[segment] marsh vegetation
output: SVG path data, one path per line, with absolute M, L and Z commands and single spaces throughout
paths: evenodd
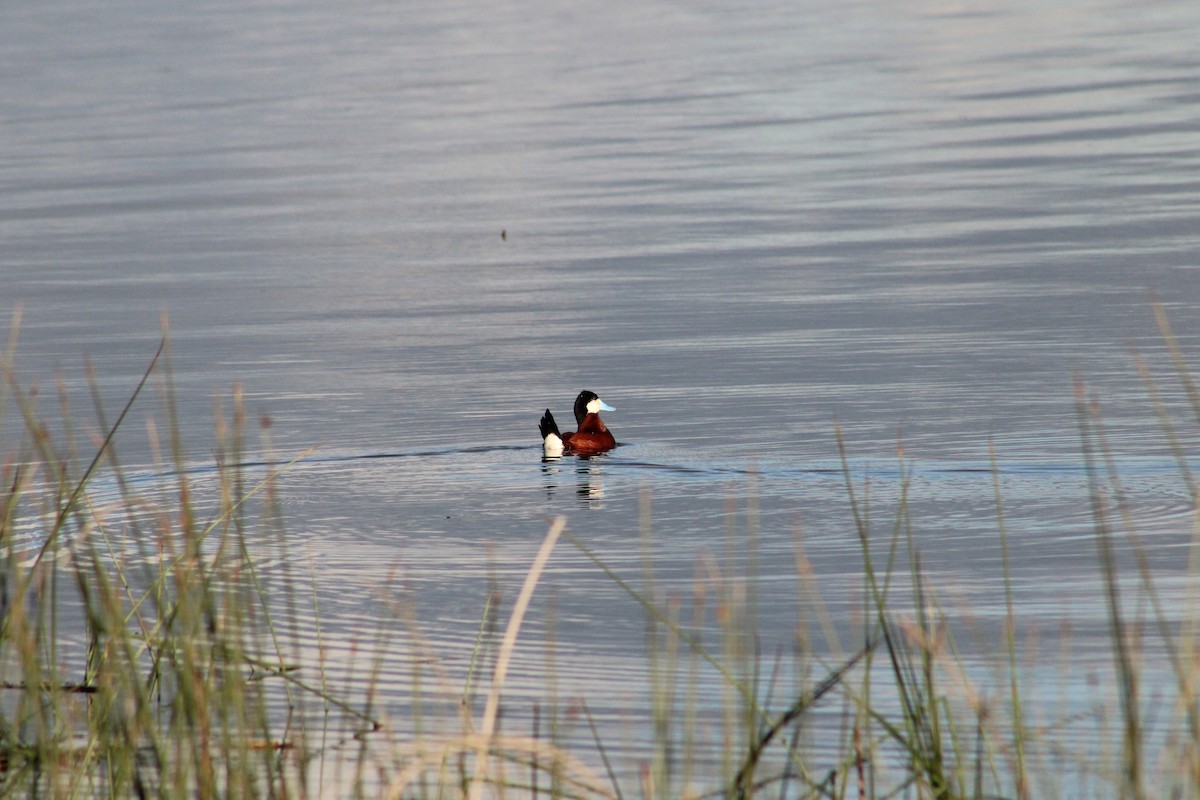
M 317 568 L 288 550 L 275 482 L 309 454 L 274 458 L 265 420 L 251 449 L 252 426 L 236 387 L 217 415 L 212 461 L 204 465 L 182 451 L 175 417 L 169 342 L 166 338 L 122 408 L 106 409 L 94 390 L 91 413 L 80 414 L 60 390 L 54 424 L 43 419 L 44 396 L 17 378 L 8 345 L 1 396 L 25 425 L 3 437 L 0 674 L 0 789 L 6 795 L 49 797 L 414 797 L 797 798 L 1200 797 L 1200 709 L 1197 704 L 1196 547 L 1190 544 L 1184 591 L 1163 592 L 1146 553 L 1097 404 L 1081 378 L 1076 399 L 1082 459 L 1088 473 L 1093 530 L 1085 560 L 1105 586 L 1111 670 L 1091 698 L 1058 708 L 1033 682 L 1053 679 L 1054 665 L 1028 663 L 1025 628 L 1013 601 L 1003 488 L 993 458 L 995 529 L 1001 548 L 1007 614 L 988 627 L 927 578 L 908 508 L 908 470 L 903 452 L 897 454 L 898 503 L 880 510 L 848 465 L 845 443 L 837 436 L 851 515 L 845 522 L 860 540 L 863 568 L 862 603 L 852 620 L 837 619 L 822 599 L 822 582 L 796 536 L 795 579 L 801 601 L 789 650 L 764 653 L 757 635 L 756 608 L 773 600 L 755 580 L 755 544 L 762 533 L 749 480 L 724 553 L 696 565 L 690 596 L 659 589 L 650 558 L 634 576 L 612 567 L 559 517 L 552 521 L 515 597 L 481 586 L 478 637 L 468 666 L 456 674 L 444 668 L 402 586 L 382 592 L 378 636 L 347 661 L 327 658 L 312 579 Z M 522 669 L 517 643 L 545 567 L 556 548 L 576 548 L 645 619 L 644 651 L 650 679 L 624 720 L 600 726 L 584 697 L 559 696 L 552 684 L 533 702 L 506 696 L 506 678 Z M 1161 310 L 1157 317 L 1175 372 L 1164 378 L 1189 398 L 1194 419 L 1172 419 L 1161 399 L 1160 381 L 1135 357 L 1169 450 L 1194 505 L 1186 521 L 1196 536 L 1194 467 L 1176 431 L 1200 423 L 1200 396 Z M 137 418 L 163 434 L 155 468 L 128 470 L 120 458 L 121 433 Z M 373 677 L 399 651 L 412 680 L 409 698 L 380 697 Z M 646 494 L 640 532 L 648 551 L 662 531 Z M 1142 677 L 1148 662 L 1164 663 L 1172 680 L 1148 686 Z M 280 620 L 315 619 L 315 639 Z

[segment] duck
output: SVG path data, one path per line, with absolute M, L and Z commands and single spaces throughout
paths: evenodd
M 602 401 L 596 393 L 583 389 L 575 400 L 574 411 L 577 423 L 576 431 L 563 434 L 559 430 L 551 411 L 547 408 L 539 423 L 539 428 L 543 441 L 544 456 L 556 459 L 565 453 L 583 456 L 597 455 L 617 446 L 615 438 L 598 415 L 600 411 L 615 411 L 614 407 Z

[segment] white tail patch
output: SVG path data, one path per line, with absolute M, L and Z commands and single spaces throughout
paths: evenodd
M 563 442 L 559 435 L 551 433 L 544 438 L 544 454 L 548 456 L 561 456 L 563 452 L 564 448 Z

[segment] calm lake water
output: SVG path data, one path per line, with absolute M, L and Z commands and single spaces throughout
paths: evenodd
M 638 586 L 651 563 L 659 596 L 690 600 L 697 573 L 752 574 L 763 654 L 790 650 L 798 621 L 816 619 L 797 577 L 797 552 L 805 554 L 843 648 L 853 648 L 862 606 L 863 560 L 834 433 L 840 425 L 855 486 L 882 554 L 889 543 L 905 475 L 912 540 L 972 663 L 988 664 L 1005 610 L 989 441 L 995 441 L 1031 694 L 1088 705 L 1112 698 L 1112 664 L 1073 385 L 1077 375 L 1099 403 L 1131 508 L 1172 619 L 1187 615 L 1194 508 L 1131 353 L 1145 355 L 1187 452 L 1195 454 L 1199 431 L 1154 322 L 1150 298 L 1160 298 L 1192 363 L 1200 366 L 1200 11 L 1198 3 L 785 3 L 755 8 L 713 3 L 543 3 L 81 2 L 23 3 L 0 12 L 0 322 L 22 310 L 16 376 L 42 387 L 48 417 L 56 370 L 86 420 L 85 354 L 115 411 L 153 356 L 167 311 L 182 432 L 202 495 L 213 448 L 213 405 L 240 382 L 253 415 L 269 415 L 275 456 L 319 448 L 281 481 L 288 554 L 313 579 L 331 664 L 365 659 L 393 596 L 413 597 L 424 642 L 461 685 L 493 580 L 507 608 L 555 515 L 605 563 Z M 562 541 L 541 581 L 510 682 L 514 720 L 545 694 L 551 640 L 557 694 L 583 698 L 620 741 L 646 701 L 645 612 L 573 544 Z M 605 416 L 623 446 L 599 459 L 542 463 L 536 421 L 547 406 L 563 421 L 584 387 L 618 408 Z M 400 717 L 411 697 L 408 634 L 397 633 L 382 662 L 385 703 Z M 146 418 L 162 416 L 148 394 L 120 442 L 125 463 L 156 480 Z M 10 459 L 21 427 L 8 406 L 0 443 Z M 613 750 L 631 770 L 643 732 Z M 1149 643 L 1145 670 L 1166 674 Z M 907 588 L 894 595 L 898 614 L 913 604 Z M 1127 600 L 1144 604 L 1131 569 Z

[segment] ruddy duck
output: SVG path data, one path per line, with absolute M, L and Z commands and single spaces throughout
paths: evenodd
M 577 422 L 577 431 L 564 434 L 560 433 L 551 411 L 547 409 L 539 424 L 539 429 L 543 439 L 544 453 L 546 457 L 558 457 L 564 453 L 587 456 L 603 453 L 615 447 L 617 442 L 600 417 L 599 410 L 614 411 L 614 407 L 605 403 L 593 392 L 585 390 L 578 395 L 574 405 L 574 411 Z

